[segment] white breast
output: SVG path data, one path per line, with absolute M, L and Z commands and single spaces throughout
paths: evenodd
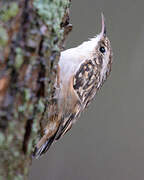
M 60 61 L 59 59 L 60 73 L 60 77 L 61 81 L 65 81 L 69 80 L 70 77 L 75 74 L 77 70 L 78 70 L 80 66 L 83 61 L 93 58 L 93 52 L 95 49 L 102 35 L 100 34 L 93 38 L 88 41 L 84 42 L 80 45 L 78 47 L 69 49 L 62 52 L 61 51 Z

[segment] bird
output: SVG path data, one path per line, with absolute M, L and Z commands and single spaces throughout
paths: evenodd
M 62 51 L 60 57 L 58 65 L 58 72 L 55 84 L 55 93 L 53 98 L 53 102 L 49 109 L 49 113 L 48 122 L 45 126 L 43 132 L 43 136 L 37 144 L 33 153 L 33 156 L 36 158 L 40 157 L 43 154 L 49 149 L 51 145 L 62 137 L 68 132 L 79 117 L 81 113 L 85 110 L 93 99 L 97 92 L 102 86 L 105 81 L 110 74 L 112 65 L 113 58 L 113 54 L 111 46 L 110 41 L 107 36 L 105 21 L 104 16 L 102 12 L 102 27 L 100 33 L 94 37 L 74 48 L 72 48 Z

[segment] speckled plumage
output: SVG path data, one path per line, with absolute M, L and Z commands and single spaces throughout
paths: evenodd
M 60 57 L 59 66 L 58 76 L 55 84 L 56 88 L 55 95 L 54 99 L 57 100 L 52 105 L 49 110 L 50 114 L 49 121 L 44 130 L 44 135 L 38 143 L 33 156 L 38 157 L 42 154 L 47 151 L 52 143 L 57 140 L 67 132 L 72 126 L 78 118 L 80 114 L 88 105 L 94 97 L 99 88 L 103 85 L 103 83 L 109 75 L 111 70 L 112 58 L 112 50 L 110 44 L 110 42 L 106 36 L 106 30 L 104 22 L 104 18 L 102 14 L 102 30 L 100 34 L 86 42 L 82 43 L 80 46 L 66 50 L 62 52 Z

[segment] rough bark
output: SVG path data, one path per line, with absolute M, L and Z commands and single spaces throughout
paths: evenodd
M 57 72 L 57 68 L 60 52 L 64 44 L 64 41 L 68 33 L 71 29 L 71 25 L 69 23 L 69 0 L 1 0 L 0 3 L 0 179 L 4 180 L 7 179 L 17 180 L 26 179 L 31 161 L 31 155 L 39 133 L 41 131 L 40 122 L 48 122 L 48 107 L 53 96 L 54 88 L 54 84 Z

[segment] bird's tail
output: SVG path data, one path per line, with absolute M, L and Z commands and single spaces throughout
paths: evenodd
M 34 152 L 33 151 L 33 156 L 34 158 L 38 158 L 48 150 L 54 141 L 56 141 L 62 137 L 71 127 L 72 125 L 71 121 L 74 117 L 73 113 L 72 115 L 68 115 L 68 117 L 66 118 L 65 116 L 65 120 L 67 119 L 67 120 L 64 126 L 63 123 L 60 123 L 64 121 L 63 120 L 62 118 L 60 122 L 57 126 L 56 131 L 52 134 L 46 133 L 40 140 L 36 146 Z
M 55 141 L 57 133 L 58 133 L 60 126 L 60 124 L 58 124 L 58 125 L 55 132 L 52 134 L 46 133 L 40 140 L 37 144 L 33 153 L 33 157 L 37 159 L 38 158 L 49 149 L 53 142 Z
M 38 158 L 44 153 L 48 150 L 54 141 L 55 140 L 56 132 L 54 135 L 47 140 L 46 141 L 45 143 L 40 146 L 41 147 L 36 146 L 34 152 L 33 153 L 33 157 L 37 159 Z

